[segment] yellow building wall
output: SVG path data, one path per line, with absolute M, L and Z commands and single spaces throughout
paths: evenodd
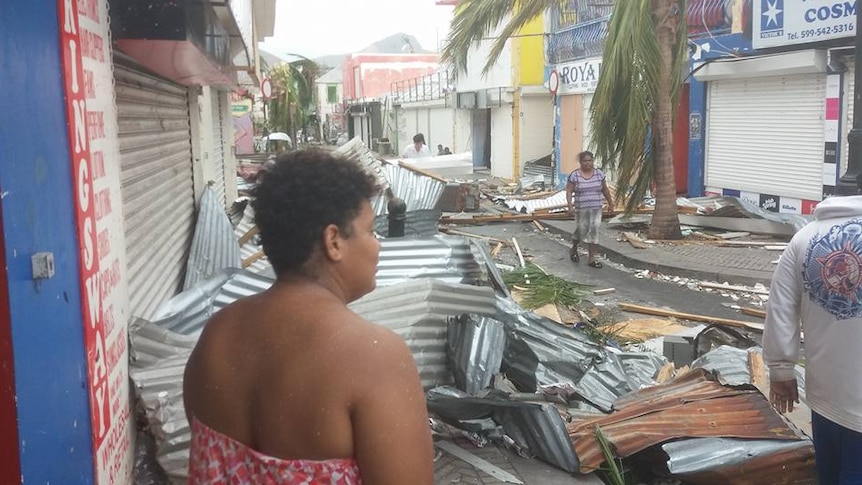
M 515 70 L 516 76 L 514 86 L 535 86 L 542 85 L 544 81 L 544 69 L 545 65 L 544 56 L 544 18 L 540 16 L 529 23 L 520 31 L 515 39 L 520 45 L 518 56 L 513 60 L 519 68 Z

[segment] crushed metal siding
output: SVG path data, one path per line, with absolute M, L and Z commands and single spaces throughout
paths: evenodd
M 514 441 L 517 446 L 562 469 L 571 472 L 577 471 L 578 463 L 571 443 L 568 438 L 564 421 L 555 407 L 549 404 L 518 402 L 495 397 L 482 398 L 469 396 L 454 388 L 445 387 L 431 390 L 427 395 L 427 402 L 430 411 L 448 423 L 463 429 L 469 427 L 469 423 L 489 419 L 502 428 L 503 433 Z
M 805 483 L 814 483 L 814 450 L 811 441 L 755 440 L 745 440 L 721 438 L 699 438 L 673 442 L 662 445 L 662 450 L 668 455 L 667 468 L 674 476 L 692 485 L 724 485 L 738 483 L 800 484 Z
M 504 353 L 502 370 L 523 392 L 534 392 L 543 387 L 569 383 L 578 395 L 601 410 L 608 412 L 617 398 L 635 389 L 629 379 L 618 356 L 608 351 L 581 333 L 521 308 L 513 301 L 501 297 L 498 301 L 498 313 L 495 317 L 506 324 L 509 335 Z
M 775 411 L 759 391 L 748 388 L 729 388 L 714 381 L 712 376 L 702 369 L 695 369 L 671 382 L 642 390 L 619 399 L 614 406 L 616 411 L 609 416 L 569 424 L 568 429 L 580 463 L 580 470 L 585 473 L 593 471 L 605 461 L 594 434 L 596 426 L 600 426 L 618 456 L 625 458 L 656 444 L 684 437 L 734 437 L 739 438 L 801 440 L 798 436 Z
M 702 368 L 716 374 L 719 382 L 726 385 L 741 385 L 752 384 L 748 357 L 749 353 L 755 353 L 762 354 L 762 347 L 753 347 L 746 350 L 724 345 L 703 355 L 691 364 L 691 368 Z M 804 386 L 805 381 L 804 368 L 797 365 L 795 370 L 799 391 L 799 396 L 804 399 L 805 395 Z
M 425 176 L 421 175 L 397 165 L 387 163 L 381 166 L 381 175 L 385 177 L 394 196 L 400 198 L 405 202 L 408 212 L 432 210 L 436 208 L 446 186 L 444 182 Z M 383 196 L 375 198 L 372 202 L 375 215 L 379 216 L 387 214 L 387 199 Z
M 562 206 L 565 207 L 567 203 L 565 191 L 560 191 L 549 197 L 542 199 L 523 200 L 517 199 L 506 199 L 504 202 L 507 207 L 516 211 L 531 214 L 536 210 Z
M 480 391 L 488 388 L 494 375 L 500 371 L 506 339 L 506 333 L 504 325 L 500 322 L 490 318 L 476 317 L 465 315 L 453 321 L 448 329 L 448 348 L 450 363 L 455 382 L 458 388 L 464 390 L 469 395 L 475 395 Z
M 184 289 L 188 289 L 200 281 L 210 278 L 223 269 L 230 268 L 237 268 L 241 267 L 240 249 L 237 244 L 233 229 L 219 197 L 211 187 L 207 187 L 203 193 L 185 275 Z
M 473 253 L 469 242 L 463 237 L 439 235 L 429 238 L 394 238 L 382 240 L 376 279 L 378 286 L 388 286 L 419 278 L 435 278 L 446 282 L 476 284 L 482 277 L 481 268 Z
M 377 159 L 373 153 L 362 141 L 360 137 L 355 137 L 335 150 L 338 154 L 357 160 L 362 168 L 368 173 L 376 178 L 382 190 L 389 188 L 389 182 L 384 173 L 382 162 Z
M 350 309 L 369 321 L 389 328 L 405 340 L 413 355 L 419 371 L 423 386 L 426 390 L 437 386 L 452 383 L 452 377 L 446 352 L 450 317 L 465 314 L 492 315 L 495 311 L 494 296 L 492 288 L 448 283 L 433 279 L 422 279 L 388 287 L 380 288 L 349 305 Z
M 404 233 L 405 237 L 414 238 L 429 238 L 439 234 L 438 223 L 440 217 L 442 213 L 438 210 L 424 210 L 408 211 L 406 214 Z M 385 214 L 376 216 L 375 220 L 376 232 L 383 237 L 388 237 L 389 233 L 389 224 L 388 215 Z

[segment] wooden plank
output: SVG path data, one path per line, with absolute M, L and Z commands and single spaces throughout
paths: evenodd
M 628 241 L 632 246 L 638 249 L 644 249 L 649 248 L 649 245 L 645 243 L 643 239 L 640 238 L 637 234 L 630 232 L 622 232 L 622 237 Z
M 489 236 L 480 235 L 462 231 L 450 228 L 441 228 L 441 232 L 448 234 L 485 240 L 491 242 L 498 243 L 507 244 L 507 241 Z
M 617 303 L 620 310 L 665 317 L 670 317 L 692 321 L 696 321 L 738 328 L 742 328 L 759 331 L 763 331 L 763 324 L 721 318 L 704 315 L 692 314 L 626 303 Z
M 646 340 L 660 336 L 671 335 L 686 331 L 689 327 L 684 326 L 670 319 L 656 318 L 647 318 L 645 319 L 637 319 L 620 322 L 601 327 L 607 329 L 608 333 L 639 340 Z
M 535 220 L 568 220 L 572 217 L 565 213 L 557 213 L 549 214 L 535 213 L 533 214 L 506 214 L 482 216 L 477 216 L 469 218 L 441 217 L 439 221 L 444 224 L 458 225 L 461 224 L 472 225 L 497 222 L 515 222 L 524 221 L 529 222 Z
M 496 258 L 499 253 L 505 244 L 502 242 L 498 242 L 494 249 L 492 250 L 491 254 L 492 258 Z
M 513 236 L 512 241 L 512 243 L 515 251 L 517 255 L 521 267 L 525 267 L 526 264 L 521 250 L 516 239 Z
M 613 293 L 617 290 L 614 288 L 606 288 L 602 289 L 598 289 L 593 291 L 593 294 L 599 296 Z
M 402 161 L 398 164 L 402 167 L 410 171 L 423 176 L 428 177 L 441 182 L 446 183 L 450 181 L 437 175 L 419 168 L 406 162 Z
M 247 258 L 242 261 L 242 268 L 246 268 L 250 266 L 265 256 L 264 250 L 260 248 L 260 250 L 256 252 Z
M 759 309 L 746 307 L 742 307 L 740 312 L 746 315 L 753 316 L 766 319 L 766 311 Z
M 253 237 L 259 233 L 259 229 L 255 224 L 244 234 L 239 238 L 238 243 L 239 247 L 243 246 L 250 241 Z
M 769 291 L 752 288 L 750 288 L 743 286 L 723 284 L 719 284 L 707 282 L 700 282 L 699 284 L 702 288 L 706 288 L 730 291 L 751 293 L 761 295 L 769 295 Z
M 545 232 L 545 228 L 538 220 L 534 220 L 532 221 L 535 227 L 541 232 Z

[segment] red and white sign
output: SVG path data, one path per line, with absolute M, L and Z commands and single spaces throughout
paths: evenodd
M 272 95 L 272 86 L 271 82 L 269 78 L 264 78 L 261 83 L 261 92 L 264 99 L 267 100 L 271 99 Z
M 129 399 L 127 334 L 129 310 L 121 199 L 120 158 L 116 109 L 114 99 L 112 64 L 107 17 L 106 0 L 58 0 L 60 35 L 67 117 L 75 198 L 74 205 L 77 220 L 84 333 L 96 484 L 122 484 L 131 482 L 133 462 L 133 424 Z
M 550 71 L 548 81 L 548 89 L 552 95 L 556 95 L 559 88 L 560 82 L 558 70 L 554 69 Z

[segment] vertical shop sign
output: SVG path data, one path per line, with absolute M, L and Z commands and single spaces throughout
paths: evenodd
M 106 0 L 58 0 L 59 21 L 67 118 L 74 188 L 74 202 L 78 236 L 83 319 L 95 471 L 98 484 L 122 484 L 131 481 L 133 458 L 128 377 L 127 322 L 129 306 L 125 274 L 126 263 L 122 216 L 119 150 Z

